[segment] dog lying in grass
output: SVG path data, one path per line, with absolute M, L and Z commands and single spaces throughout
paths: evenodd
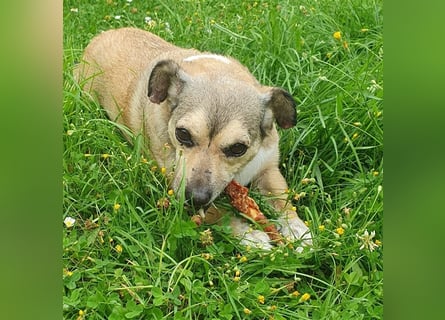
M 276 124 L 285 130 L 296 125 L 296 103 L 290 94 L 281 88 L 261 85 L 246 68 L 233 58 L 192 49 L 179 48 L 148 32 L 133 28 L 122 28 L 104 32 L 94 38 L 86 48 L 81 61 L 76 70 L 76 77 L 86 91 L 91 92 L 105 109 L 110 119 L 129 128 L 134 134 L 142 134 L 154 159 L 171 174 L 171 186 L 176 190 L 185 182 L 185 195 L 195 207 L 209 209 L 212 203 L 234 179 L 242 185 L 250 184 L 264 195 L 273 195 L 271 202 L 279 214 L 277 221 L 281 235 L 290 241 L 301 239 L 304 246 L 312 243 L 310 230 L 291 208 L 284 193 L 288 186 L 278 167 L 279 161 L 279 139 Z M 269 249 L 272 245 L 266 232 L 262 230 L 250 230 L 248 223 L 239 217 L 232 217 L 231 222 L 233 233 L 242 239 L 242 243 Z

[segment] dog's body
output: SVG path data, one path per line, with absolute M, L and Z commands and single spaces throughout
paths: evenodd
M 281 225 L 281 234 L 291 239 L 298 239 L 305 235 L 305 244 L 311 244 L 311 238 L 308 228 L 288 206 L 284 192 L 288 187 L 278 168 L 279 154 L 278 144 L 279 138 L 274 121 L 283 128 L 290 128 L 296 124 L 295 102 L 292 97 L 282 89 L 262 86 L 239 62 L 232 58 L 177 47 L 148 32 L 131 28 L 123 28 L 102 33 L 92 40 L 86 49 L 82 61 L 77 70 L 77 75 L 85 90 L 96 94 L 99 102 L 106 110 L 111 120 L 123 124 L 136 134 L 142 133 L 147 139 L 148 146 L 155 160 L 172 174 L 172 187 L 177 190 L 184 180 L 186 195 L 197 206 L 208 207 L 233 178 L 245 185 L 250 183 L 266 195 L 276 195 L 273 205 L 282 214 L 278 220 Z M 270 247 L 266 234 L 260 231 L 248 232 L 248 225 L 240 219 L 233 218 L 232 225 L 235 234 L 243 238 L 244 243 L 252 242 L 266 248 Z

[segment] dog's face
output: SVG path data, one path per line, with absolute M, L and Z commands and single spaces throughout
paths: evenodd
M 148 96 L 153 103 L 160 103 L 166 100 L 171 111 L 168 123 L 168 132 L 176 157 L 175 171 L 172 183 L 174 189 L 178 189 L 181 183 L 185 183 L 185 192 L 187 197 L 192 199 L 194 206 L 207 206 L 220 194 L 231 180 L 242 175 L 248 180 L 255 176 L 270 156 L 278 152 L 278 142 L 275 133 L 274 120 L 283 128 L 291 128 L 296 122 L 295 102 L 289 94 L 282 89 L 260 87 L 251 83 L 232 79 L 214 78 L 211 82 L 207 76 L 189 76 L 173 61 L 162 61 L 153 69 L 148 86 Z

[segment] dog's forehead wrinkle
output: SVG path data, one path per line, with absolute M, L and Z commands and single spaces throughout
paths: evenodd
M 248 136 L 254 128 L 259 127 L 255 122 L 254 117 L 251 118 L 246 116 L 243 112 L 235 109 L 227 108 L 215 107 L 212 112 L 207 114 L 207 121 L 209 133 L 209 138 L 212 139 L 216 136 L 221 135 L 225 138 L 230 139 L 237 136 Z

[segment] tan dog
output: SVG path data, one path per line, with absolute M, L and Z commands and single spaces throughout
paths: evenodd
M 250 183 L 266 195 L 276 195 L 273 205 L 280 213 L 280 233 L 291 240 L 305 237 L 304 244 L 311 244 L 311 236 L 307 227 L 289 207 L 284 192 L 288 185 L 278 169 L 279 155 L 278 143 L 279 138 L 274 121 L 282 128 L 290 128 L 296 124 L 295 103 L 291 95 L 282 89 L 262 86 L 237 60 L 228 57 L 177 47 L 148 32 L 132 28 L 124 28 L 105 32 L 95 37 L 87 47 L 77 71 L 77 77 L 85 90 L 94 93 L 112 120 L 127 126 L 134 134 L 143 134 L 154 159 L 172 174 L 172 186 L 176 191 L 184 181 L 186 197 L 197 207 L 207 208 L 233 178 L 245 185 Z M 245 245 L 250 243 L 267 249 L 271 247 L 268 236 L 263 232 L 258 230 L 250 232 L 247 223 L 238 218 L 233 218 L 231 223 L 234 234 L 242 238 Z

